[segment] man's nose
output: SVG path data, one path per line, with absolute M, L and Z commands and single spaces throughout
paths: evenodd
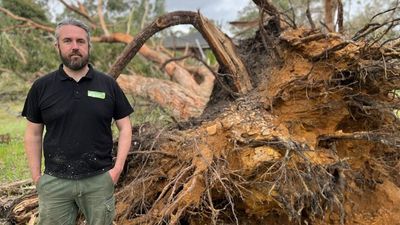
M 75 41 L 73 41 L 72 44 L 72 49 L 79 49 L 79 46 L 77 42 Z

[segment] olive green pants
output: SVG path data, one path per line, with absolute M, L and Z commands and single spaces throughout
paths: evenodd
M 112 180 L 108 172 L 88 178 L 76 180 L 63 179 L 44 174 L 38 182 L 37 189 L 39 197 L 39 225 L 72 225 L 76 224 L 76 220 L 79 209 L 84 215 L 86 220 L 86 224 L 91 225 L 111 225 L 115 214 L 114 185 Z

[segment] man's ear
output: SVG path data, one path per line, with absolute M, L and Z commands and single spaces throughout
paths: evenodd
M 59 48 L 58 42 L 56 40 L 54 43 L 55 50 L 58 52 Z

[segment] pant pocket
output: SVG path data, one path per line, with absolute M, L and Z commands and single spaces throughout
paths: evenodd
M 115 185 L 113 180 L 112 179 L 111 175 L 109 171 L 107 171 L 106 174 L 109 181 L 113 186 Z
M 36 190 L 38 193 L 43 185 L 44 180 L 47 175 L 46 174 L 42 174 L 44 175 L 40 175 L 42 176 L 40 177 L 38 182 L 36 186 Z
M 112 197 L 104 202 L 105 206 L 105 211 L 104 216 L 105 214 L 104 223 L 106 225 L 112 225 L 113 220 L 115 216 L 115 198 L 113 195 Z

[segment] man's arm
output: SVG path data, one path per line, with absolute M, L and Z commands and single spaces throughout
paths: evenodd
M 132 136 L 132 130 L 131 123 L 129 117 L 130 116 L 127 116 L 123 118 L 115 121 L 119 131 L 118 148 L 116 161 L 114 166 L 109 172 L 111 177 L 115 184 L 116 184 L 122 171 L 128 154 L 130 149 Z
M 42 144 L 42 138 L 44 125 L 27 121 L 27 125 L 25 133 L 24 144 L 28 162 L 32 178 L 32 179 L 35 184 L 36 185 L 41 175 L 41 166 Z

